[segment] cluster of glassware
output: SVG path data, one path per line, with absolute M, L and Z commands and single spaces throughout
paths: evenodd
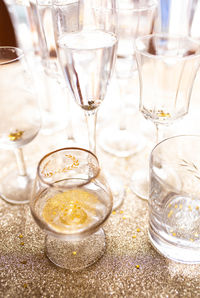
M 75 146 L 56 150 L 43 157 L 39 162 L 31 199 L 28 195 L 33 184 L 33 173 L 25 168 L 22 147 L 33 140 L 38 134 L 41 124 L 40 114 L 31 71 L 22 50 L 11 47 L 0 47 L 0 72 L 2 78 L 0 84 L 2 96 L 0 114 L 6 121 L 1 123 L 0 136 L 0 148 L 5 149 L 13 149 L 16 154 L 18 173 L 12 173 L 1 180 L 0 189 L 1 195 L 6 201 L 18 204 L 30 202 L 31 212 L 36 222 L 46 233 L 45 247 L 48 258 L 58 266 L 74 270 L 82 269 L 92 264 L 101 257 L 105 249 L 105 236 L 102 226 L 112 211 L 122 203 L 123 191 L 115 198 L 114 189 L 110 184 L 111 177 L 103 175 L 96 153 L 96 131 L 97 113 L 105 97 L 116 64 L 116 73 L 118 77 L 138 73 L 140 86 L 140 101 L 139 108 L 145 118 L 150 119 L 156 126 L 158 143 L 158 125 L 170 123 L 187 114 L 194 80 L 200 65 L 200 44 L 187 36 L 173 36 L 161 33 L 153 33 L 157 9 L 156 1 L 124 1 L 122 7 L 116 5 L 115 0 L 89 0 L 73 1 L 55 0 L 50 1 L 31 0 L 30 5 L 40 15 L 39 22 L 46 11 L 52 12 L 52 29 L 55 35 L 55 51 L 49 50 L 48 44 L 41 39 L 43 52 L 41 56 L 45 71 L 56 76 L 56 80 L 66 83 L 75 101 L 85 113 L 88 129 L 89 151 Z M 132 178 L 131 188 L 138 196 L 147 199 L 148 195 L 142 188 L 149 189 L 149 212 L 150 216 L 149 235 L 154 246 L 167 257 L 184 262 L 200 262 L 199 253 L 199 222 L 198 167 L 198 150 L 193 154 L 193 144 L 199 149 L 199 137 L 185 137 L 170 138 L 157 145 L 151 153 L 150 166 L 150 184 L 148 180 L 149 175 L 137 171 Z M 133 150 L 137 151 L 137 142 L 127 148 L 123 148 L 121 156 L 129 155 Z M 126 15 L 134 19 L 133 26 L 127 31 Z M 195 177 L 193 181 L 184 185 L 184 179 L 190 179 L 191 172 Z M 38 30 L 44 27 L 38 22 Z M 113 154 L 119 155 L 118 147 Z M 119 15 L 119 26 L 116 20 Z M 177 247 L 175 255 L 173 249 Z M 11 89 L 10 79 L 13 83 Z M 16 105 L 20 107 L 16 111 Z

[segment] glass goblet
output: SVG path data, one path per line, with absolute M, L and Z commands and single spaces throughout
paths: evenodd
M 8 150 L 9 149 L 14 150 L 18 167 L 18 171 L 16 171 L 11 167 L 8 174 L 2 177 L 1 176 L 0 193 L 2 198 L 9 202 L 18 204 L 23 203 L 27 203 L 29 200 L 29 196 L 32 185 L 33 173 L 26 169 L 23 154 L 22 147 L 32 141 L 38 134 L 40 127 L 40 112 L 37 97 L 34 86 L 34 80 L 31 73 L 31 69 L 29 68 L 22 50 L 14 47 L 0 47 L 0 74 L 1 78 L 0 83 L 1 98 L 0 105 L 0 148 Z
M 156 20 L 158 4 L 156 0 L 146 0 L 142 1 L 132 0 L 127 0 L 125 1 L 118 1 L 117 13 L 118 19 L 118 43 L 117 56 L 115 68 L 115 78 L 119 88 L 119 104 L 120 112 L 117 119 L 118 125 L 114 126 L 113 123 L 108 127 L 102 127 L 100 135 L 100 144 L 103 150 L 119 157 L 125 157 L 138 153 L 145 145 L 145 139 L 141 134 L 131 128 L 136 126 L 135 124 L 137 120 L 137 111 L 136 107 L 139 101 L 138 82 L 138 76 L 134 45 L 135 39 L 140 36 L 144 36 L 153 32 L 155 20 Z
M 140 82 L 140 110 L 146 119 L 150 119 L 155 125 L 156 129 L 156 143 L 162 139 L 159 128 L 160 124 L 167 126 L 188 113 L 192 89 L 200 63 L 200 43 L 187 36 L 182 37 L 163 34 L 153 34 L 147 36 L 139 37 L 136 41 L 136 53 Z M 135 194 L 144 199 L 148 199 L 148 171 L 141 170 L 135 172 L 132 177 L 131 188 Z
M 76 271 L 89 266 L 98 260 L 103 254 L 105 250 L 105 235 L 102 226 L 110 214 L 112 209 L 112 196 L 107 183 L 100 169 L 97 157 L 89 151 L 79 148 L 63 148 L 50 153 L 43 157 L 39 163 L 30 206 L 32 214 L 37 224 L 46 232 L 45 249 L 47 257 L 55 264 L 61 267 Z

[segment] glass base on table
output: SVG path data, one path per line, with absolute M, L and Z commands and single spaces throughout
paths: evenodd
M 99 143 L 102 149 L 106 152 L 114 155 L 118 157 L 127 157 L 135 154 L 139 152 L 144 148 L 145 144 L 145 138 L 140 135 L 137 134 L 127 130 L 119 129 L 104 129 L 101 133 L 100 137 L 100 141 Z
M 124 185 L 124 184 L 119 177 L 112 175 L 111 174 L 106 172 L 105 175 L 110 187 L 111 193 L 112 191 L 113 201 L 113 209 L 111 210 L 115 210 L 119 208 L 123 203 L 125 194 Z
M 34 178 L 35 178 L 34 171 L 30 170 L 27 171 L 28 174 L 25 176 L 18 175 L 17 171 L 13 171 L 3 177 L 1 177 L 0 192 L 0 196 L 6 201 L 13 204 L 25 204 L 29 202 L 33 184 Z
M 130 184 L 130 188 L 133 193 L 140 198 L 144 200 L 148 200 L 149 196 L 149 180 L 148 173 L 144 171 L 140 170 L 142 171 L 137 171 L 132 175 Z
M 105 251 L 106 247 L 105 234 L 102 228 L 93 234 L 83 239 L 74 241 L 70 240 L 63 240 L 55 237 L 51 235 L 46 235 L 45 242 L 45 252 L 50 261 L 56 265 L 63 268 L 68 269 L 72 271 L 78 271 L 88 267 L 93 264 L 102 257 Z
M 200 250 L 199 246 L 200 236 L 199 213 L 199 200 L 200 199 L 182 195 L 178 195 L 173 193 L 169 197 L 167 196 L 164 201 L 164 205 L 162 209 L 159 213 L 155 219 L 150 212 L 149 238 L 152 244 L 156 249 L 160 253 L 166 257 L 173 260 L 177 262 L 195 264 L 200 263 Z M 162 218 L 162 222 L 160 222 L 160 218 Z M 151 211 L 151 205 L 150 208 Z

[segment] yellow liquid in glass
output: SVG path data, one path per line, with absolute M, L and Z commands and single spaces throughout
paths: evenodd
M 43 210 L 42 215 L 45 221 L 54 228 L 59 231 L 72 231 L 80 229 L 85 227 L 92 223 L 96 214 L 96 207 L 99 201 L 97 196 L 90 192 L 82 189 L 72 189 L 62 193 L 58 193 L 52 197 L 47 200 L 44 206 Z

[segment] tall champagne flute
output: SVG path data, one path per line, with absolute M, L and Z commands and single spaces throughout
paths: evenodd
M 107 89 L 112 73 L 115 60 L 115 55 L 117 43 L 116 29 L 116 13 L 114 0 L 103 1 L 97 0 L 79 0 L 71 2 L 60 0 L 53 0 L 53 17 L 59 60 L 66 80 L 75 100 L 84 111 L 87 120 L 89 135 L 89 147 L 92 152 L 96 153 L 96 119 L 98 109 L 105 97 Z
M 200 65 L 200 43 L 187 36 L 176 36 L 164 34 L 154 34 L 140 37 L 136 40 L 136 52 L 140 82 L 140 110 L 146 119 L 150 119 L 155 124 L 156 130 L 156 143 L 162 140 L 162 130 L 158 129 L 160 125 L 168 125 L 183 117 L 188 113 L 191 96 L 192 91 L 196 75 Z M 133 174 L 131 184 L 131 189 L 135 194 L 144 199 L 148 199 L 148 171 L 146 171 L 141 169 Z
M 19 204 L 28 202 L 32 185 L 32 181 L 33 177 L 31 172 L 27 170 L 24 160 L 22 148 L 25 145 L 31 142 L 37 135 L 40 128 L 40 113 L 34 83 L 31 71 L 29 68 L 22 50 L 14 47 L 0 47 L 0 90 L 1 94 L 0 109 L 0 149 L 13 150 L 16 156 L 18 171 L 13 170 L 12 165 L 8 166 L 7 174 L 1 177 L 0 188 L 0 194 L 2 198 L 9 202 Z
M 117 17 L 115 4 L 115 0 L 79 0 L 71 2 L 60 0 L 53 0 L 53 20 L 59 60 L 68 86 L 76 102 L 83 110 L 85 114 L 87 122 L 89 141 L 89 150 L 96 153 L 96 130 L 97 112 L 103 100 L 104 100 L 114 67 L 117 45 Z M 110 187 L 114 195 L 113 204 L 115 210 L 123 201 L 124 191 L 122 183 L 118 178 L 109 177 Z

